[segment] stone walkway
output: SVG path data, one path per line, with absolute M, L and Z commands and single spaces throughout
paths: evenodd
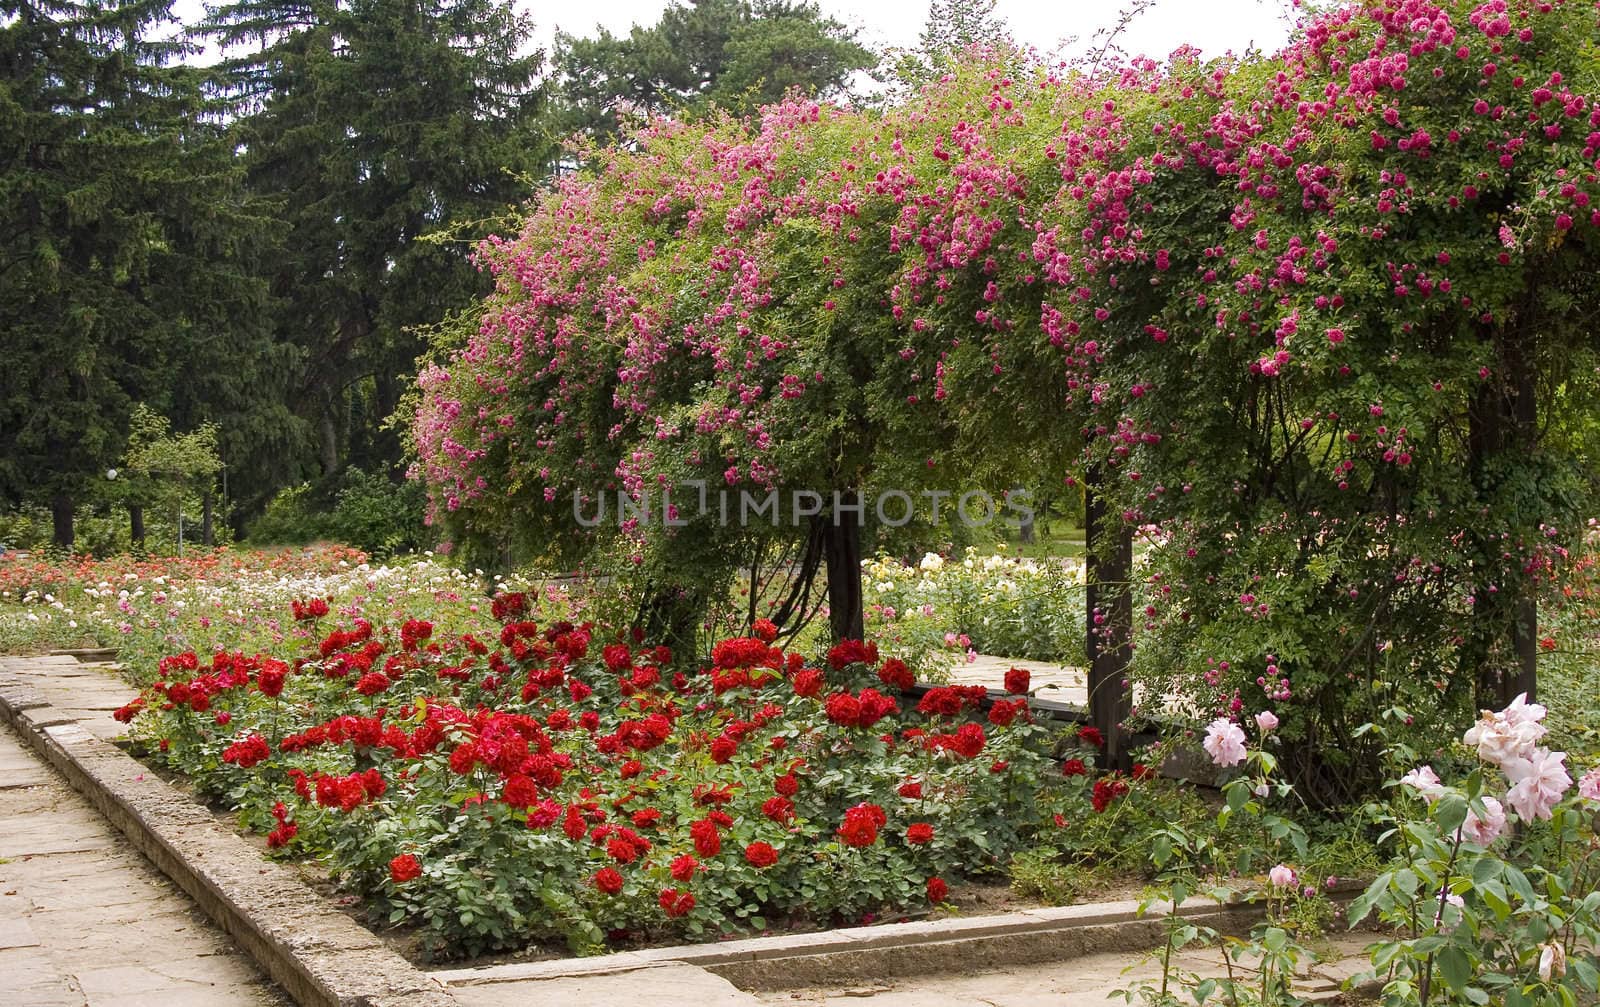
M 52 769 L 8 728 L 0 725 L 0 1004 L 33 1007 L 188 1007 L 250 1005 L 285 1007 L 290 1003 L 249 960 Z M 47 666 L 51 674 L 36 680 L 51 701 L 81 712 L 85 728 L 113 737 L 122 728 L 107 714 L 132 696 L 132 690 L 108 677 L 104 671 L 68 660 Z
M 1084 669 L 1047 662 L 1007 658 L 980 654 L 971 664 L 957 664 L 951 671 L 950 683 L 960 685 L 979 685 L 996 690 L 1003 690 L 1005 673 L 1011 668 L 1022 668 L 1030 671 L 1031 685 L 1038 698 L 1086 707 L 1088 699 L 1086 673 Z
M 755 995 L 759 1004 L 804 1007 L 849 1007 L 865 1003 L 869 1007 L 1093 1007 L 1126 1002 L 1112 993 L 1143 980 L 1160 981 L 1159 962 L 1148 954 L 1103 953 L 1037 966 L 1015 967 L 997 971 L 914 977 L 865 986 L 765 992 Z M 1340 983 L 1361 971 L 1368 964 L 1362 950 L 1373 940 L 1370 933 L 1333 934 L 1322 949 L 1331 960 L 1320 963 L 1306 963 L 1294 991 L 1314 1002 L 1330 1002 L 1338 995 Z M 1217 949 L 1204 953 L 1183 953 L 1174 957 L 1174 969 L 1206 976 L 1225 976 Z M 1191 1002 L 1192 997 L 1177 989 L 1180 1001 Z

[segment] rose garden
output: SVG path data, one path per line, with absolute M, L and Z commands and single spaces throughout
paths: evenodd
M 572 144 L 560 169 L 469 246 L 478 288 L 427 327 L 423 358 L 388 406 L 406 480 L 346 482 L 327 522 L 295 487 L 262 496 L 254 528 L 228 545 L 216 425 L 184 432 L 140 406 L 73 491 L 9 432 L 50 507 L 7 489 L 0 524 L 0 651 L 19 669 L 39 655 L 101 649 L 123 705 L 99 712 L 146 770 L 418 967 L 464 969 L 1135 900 L 1155 930 L 1152 971 L 1096 992 L 1143 1003 L 1296 1004 L 1335 936 L 1361 947 L 1339 994 L 1345 1003 L 1575 1005 L 1600 999 L 1600 282 L 1600 8 L 1588 0 L 1352 0 L 1304 11 L 1280 52 L 1066 60 L 979 39 L 874 102 L 815 99 L 794 88 L 752 107 L 653 115 Z M 1197 904 L 1243 907 L 1244 924 L 1216 927 L 1185 914 Z

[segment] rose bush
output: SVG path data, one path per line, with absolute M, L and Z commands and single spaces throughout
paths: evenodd
M 948 560 L 931 553 L 915 566 L 882 556 L 862 564 L 867 624 L 882 647 L 916 666 L 920 674 L 938 674 L 952 656 L 982 653 L 1014 658 L 1055 661 L 1075 666 L 1085 665 L 1083 565 L 1079 561 L 1018 559 L 999 555 L 981 556 L 970 546 L 959 560 Z
M 364 898 L 377 920 L 418 925 L 438 954 L 472 953 L 558 937 L 587 952 L 625 935 L 710 937 L 788 916 L 823 922 L 921 906 L 952 876 L 1000 868 L 1037 827 L 1086 813 L 1093 779 L 1058 772 L 1051 729 L 1031 716 L 1026 695 L 986 704 L 982 688 L 939 687 L 914 702 L 900 694 L 905 681 L 871 644 L 845 641 L 815 663 L 772 646 L 774 626 L 758 622 L 758 636 L 720 641 L 707 668 L 675 671 L 668 652 L 567 622 L 534 624 L 526 595 L 505 593 L 492 603 L 499 630 L 446 636 L 422 619 L 376 625 L 363 619 L 337 620 L 308 602 L 294 607 L 316 632 L 306 652 L 291 660 L 220 652 L 204 660 L 190 651 L 161 660 L 158 678 L 118 714 L 159 761 L 239 810 L 242 820 L 286 855 L 310 857 Z M 1094 761 L 1091 738 L 1074 758 Z

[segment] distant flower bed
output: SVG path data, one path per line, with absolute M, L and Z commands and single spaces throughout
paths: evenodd
M 1032 560 L 995 555 L 981 556 L 970 547 L 959 561 L 930 553 L 916 566 L 883 556 L 862 564 L 869 631 L 890 652 L 935 670 L 976 653 L 1084 665 L 1084 567 L 1080 561 L 1057 559 Z
M 591 625 L 533 623 L 527 596 L 505 593 L 492 606 L 501 626 L 449 637 L 418 618 L 379 626 L 358 618 L 329 629 L 325 607 L 307 599 L 293 608 L 302 625 L 319 627 L 315 640 L 300 657 L 176 654 L 160 661 L 160 678 L 117 714 L 160 761 L 226 801 L 282 855 L 312 858 L 364 899 L 377 922 L 416 925 L 438 955 L 468 954 L 556 937 L 587 953 L 625 939 L 683 936 L 701 939 L 788 922 L 828 924 L 940 903 L 957 874 L 999 869 L 1035 834 L 1115 799 L 1083 772 L 1098 739 L 1085 736 L 1062 773 L 1050 728 L 1031 715 L 1025 671 L 1008 677 L 1013 695 L 983 707 L 984 690 L 946 686 L 910 701 L 910 669 L 868 644 L 845 642 L 816 662 L 771 646 L 774 628 L 758 622 L 757 636 L 719 641 L 708 669 L 675 672 L 666 650 L 603 636 Z

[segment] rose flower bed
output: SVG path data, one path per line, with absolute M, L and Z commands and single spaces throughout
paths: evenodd
M 1013 672 L 1006 685 L 1016 694 L 982 708 L 982 688 L 940 687 L 913 703 L 899 697 L 912 680 L 904 665 L 857 641 L 842 642 L 816 664 L 771 646 L 775 628 L 758 621 L 757 636 L 718 642 L 710 668 L 675 672 L 666 649 L 601 639 L 593 626 L 526 622 L 527 598 L 511 593 L 495 600 L 499 639 L 436 639 L 424 620 L 380 627 L 361 620 L 325 633 L 316 652 L 295 661 L 220 652 L 205 662 L 188 652 L 161 660 L 160 677 L 117 714 L 160 763 L 187 776 L 200 791 L 233 806 L 278 855 L 313 859 L 365 902 L 375 922 L 420 927 L 426 954 L 467 955 L 555 938 L 586 954 L 629 940 L 703 939 L 777 924 L 822 925 L 942 903 L 955 876 L 999 869 L 1037 828 L 1088 814 L 1097 795 L 1080 767 L 1094 756 L 1091 733 L 1064 776 L 1052 751 L 1055 731 L 1030 714 L 1025 672 Z M 295 617 L 314 624 L 329 619 L 325 602 L 295 604 Z

